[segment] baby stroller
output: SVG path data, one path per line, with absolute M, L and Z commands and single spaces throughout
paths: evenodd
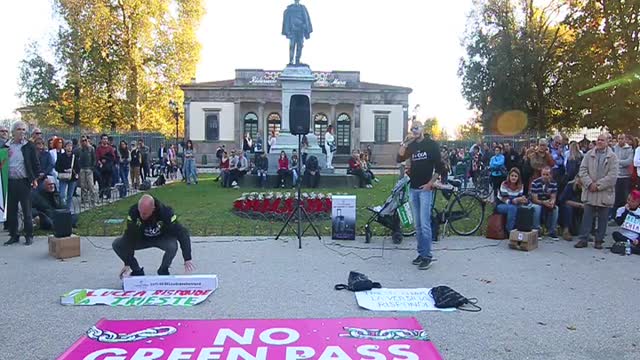
M 394 244 L 398 244 L 402 242 L 403 237 L 409 237 L 415 235 L 415 229 L 413 225 L 413 221 L 408 203 L 409 199 L 409 177 L 405 175 L 404 177 L 400 179 L 394 187 L 391 194 L 382 206 L 371 207 L 366 208 L 373 213 L 365 225 L 365 242 L 370 243 L 372 235 L 371 223 L 375 221 L 381 224 L 392 231 L 392 239 Z

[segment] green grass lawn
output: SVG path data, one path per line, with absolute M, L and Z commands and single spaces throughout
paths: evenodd
M 280 191 L 280 189 L 265 189 L 243 188 L 238 190 L 222 188 L 218 182 L 214 182 L 212 176 L 203 176 L 199 184 L 188 186 L 184 183 L 174 183 L 149 191 L 152 195 L 173 208 L 181 223 L 188 227 L 192 234 L 196 236 L 275 236 L 282 226 L 282 222 L 245 219 L 232 214 L 233 203 L 242 193 L 257 192 Z M 121 233 L 125 225 L 110 225 L 105 228 L 104 223 L 105 219 L 125 219 L 130 206 L 136 203 L 141 194 L 128 198 L 81 214 L 77 232 L 81 235 L 117 235 Z M 348 194 L 357 195 L 357 235 L 364 235 L 364 225 L 372 213 L 365 209 L 370 206 L 382 205 L 390 193 L 397 180 L 395 175 L 379 176 L 380 182 L 374 185 L 374 189 L 355 189 L 351 188 L 335 189 L 313 189 L 317 193 Z M 330 220 L 314 222 L 322 235 L 331 235 Z M 373 227 L 373 235 L 389 235 L 389 230 L 376 223 Z M 441 195 L 438 199 L 438 208 L 444 206 Z M 287 230 L 284 235 L 292 235 Z

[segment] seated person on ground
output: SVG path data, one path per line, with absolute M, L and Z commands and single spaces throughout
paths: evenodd
M 66 210 L 67 208 L 61 199 L 59 194 L 56 190 L 54 178 L 49 176 L 45 178 L 43 186 L 31 193 L 32 202 L 32 206 L 34 210 L 34 218 L 37 217 L 39 219 L 40 229 L 45 230 L 49 230 L 54 228 L 54 214 L 56 210 Z M 76 227 L 78 218 L 77 214 L 70 215 L 72 220 L 72 227 Z
M 277 181 L 276 187 L 280 187 L 285 188 L 287 179 L 290 173 L 289 168 L 289 160 L 285 152 L 286 151 L 281 151 L 280 156 L 278 160 Z
M 268 178 L 267 174 L 269 165 L 268 158 L 266 153 L 261 153 L 256 159 L 256 175 L 258 176 L 257 185 L 259 188 L 263 188 L 267 186 Z
M 190 236 L 188 230 L 177 221 L 177 217 L 171 208 L 166 206 L 150 195 L 145 194 L 140 199 L 137 205 L 133 205 L 129 210 L 126 229 L 123 236 L 115 239 L 112 246 L 117 255 L 125 264 L 119 276 L 125 276 L 130 272 L 131 276 L 144 276 L 144 270 L 138 263 L 134 255 L 135 251 L 153 247 L 161 249 L 164 253 L 160 267 L 157 271 L 158 275 L 169 275 L 169 269 L 180 245 L 184 262 L 185 272 L 189 273 L 195 269 L 192 261 Z
M 565 240 L 570 241 L 572 240 L 572 235 L 578 235 L 579 228 L 581 221 L 584 205 L 581 201 L 582 187 L 582 182 L 579 176 L 575 176 L 575 180 L 568 182 L 559 198 L 558 203 L 560 214 L 560 225 L 563 230 L 562 235 Z
M 640 190 L 633 190 L 628 197 L 626 205 L 617 209 L 615 220 L 617 224 L 621 226 L 620 231 L 614 231 L 612 235 L 615 242 L 622 242 L 631 241 L 631 253 L 640 255 Z
M 506 231 L 509 232 L 515 228 L 517 210 L 519 206 L 527 205 L 529 202 L 524 193 L 524 188 L 519 170 L 514 167 L 510 171 L 506 179 L 500 186 L 497 198 L 496 212 L 507 215 Z
M 541 171 L 541 176 L 533 181 L 531 187 L 530 192 L 534 210 L 534 229 L 540 230 L 540 224 L 543 217 L 546 219 L 546 224 L 549 237 L 553 239 L 558 239 L 556 231 L 558 216 L 558 209 L 556 205 L 558 186 L 556 182 L 552 179 L 551 172 L 551 168 L 548 166 L 544 166 Z
M 359 181 L 359 188 L 372 188 L 371 179 L 367 173 L 363 170 L 362 165 L 360 158 L 359 150 L 355 149 L 352 152 L 352 156 L 349 160 L 349 168 L 347 173 L 353 175 L 357 177 Z
M 360 155 L 360 160 L 362 168 L 369 177 L 372 180 L 376 182 L 376 183 L 380 181 L 373 173 L 370 166 L 371 163 L 370 163 L 368 154 L 365 152 L 361 152 Z
M 308 155 L 304 175 L 304 182 L 307 187 L 312 188 L 317 188 L 319 184 L 320 178 L 320 170 L 318 161 L 317 157 L 313 155 Z

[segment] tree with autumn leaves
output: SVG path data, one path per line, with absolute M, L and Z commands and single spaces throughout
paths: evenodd
M 542 2 L 530 0 L 476 0 L 467 24 L 467 29 L 463 42 L 467 53 L 461 61 L 459 73 L 463 87 L 463 94 L 470 106 L 480 112 L 480 122 L 486 132 L 498 134 L 497 124 L 503 113 L 515 110 L 524 112 L 528 118 L 528 130 L 570 129 L 580 127 L 607 127 L 614 131 L 638 132 L 640 120 L 640 81 L 614 82 L 612 86 L 585 94 L 581 92 L 623 77 L 633 79 L 628 75 L 639 72 L 640 49 L 638 45 L 640 26 L 640 0 L 550 0 Z
M 20 85 L 21 95 L 41 125 L 53 127 L 70 127 L 96 130 L 129 131 L 159 131 L 168 134 L 175 130 L 175 122 L 168 104 L 172 98 L 181 104 L 183 97 L 179 85 L 187 83 L 195 76 L 200 50 L 196 32 L 204 12 L 203 0 L 54 0 L 56 14 L 61 24 L 51 45 L 56 60 L 50 64 L 39 54 L 36 46 L 30 46 L 21 65 Z

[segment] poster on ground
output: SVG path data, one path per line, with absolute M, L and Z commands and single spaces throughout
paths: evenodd
M 7 198 L 8 194 L 9 165 L 8 156 L 8 148 L 1 148 L 0 151 L 0 222 L 6 221 Z
M 427 288 L 403 289 L 391 289 L 384 288 L 380 289 L 373 289 L 368 291 L 356 292 L 355 294 L 358 305 L 363 308 L 373 311 L 455 311 L 455 308 L 450 308 L 444 309 L 435 307 L 435 303 L 432 297 L 429 293 L 431 289 Z
M 134 307 L 145 306 L 176 306 L 189 307 L 197 305 L 206 300 L 214 290 L 166 290 L 144 291 L 128 291 L 108 289 L 75 289 L 61 296 L 61 304 L 66 305 L 83 306 L 100 305 Z
M 438 360 L 442 358 L 417 320 L 413 318 L 398 318 L 356 319 L 336 319 L 258 320 L 146 320 L 135 321 L 119 320 L 101 320 L 65 352 L 57 360 L 138 359 L 201 359 L 265 360 L 280 359 L 286 360 L 307 359 L 327 360 L 332 359 L 389 359 Z
M 332 195 L 332 240 L 355 240 L 356 232 L 356 196 L 352 195 Z

